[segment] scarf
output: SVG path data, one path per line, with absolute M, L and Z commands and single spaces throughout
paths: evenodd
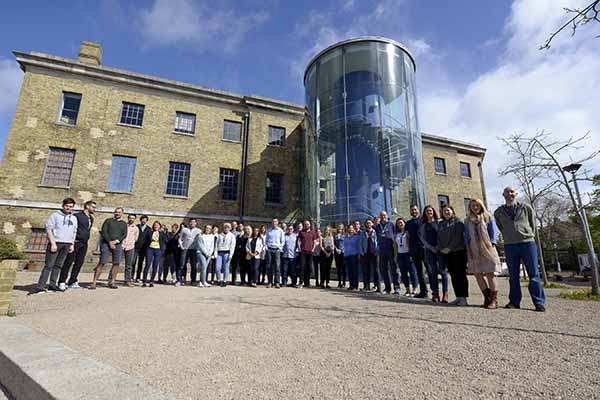
M 467 222 L 470 236 L 471 239 L 467 250 L 469 258 L 477 261 L 481 259 L 495 264 L 497 266 L 501 265 L 497 251 L 491 242 L 487 229 L 487 225 L 480 215 L 470 215 Z

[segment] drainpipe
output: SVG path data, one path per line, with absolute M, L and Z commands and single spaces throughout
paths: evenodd
M 241 184 L 240 205 L 239 218 L 240 222 L 244 223 L 245 207 L 245 198 L 247 177 L 248 155 L 248 150 L 249 128 L 250 118 L 249 111 L 244 114 L 244 123 L 242 149 Z
M 487 204 L 487 200 L 486 189 L 484 179 L 482 161 L 484 160 L 480 160 L 477 164 L 479 170 L 480 180 L 482 192 L 482 199 L 485 206 L 489 209 L 489 205 Z

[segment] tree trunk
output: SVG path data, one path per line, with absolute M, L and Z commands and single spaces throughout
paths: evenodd
M 545 265 L 544 257 L 539 235 L 536 235 L 536 244 L 538 248 L 539 262 L 540 269 L 543 282 L 544 286 L 548 284 L 548 280 Z

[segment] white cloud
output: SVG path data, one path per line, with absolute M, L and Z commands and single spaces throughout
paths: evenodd
M 488 149 L 484 166 L 490 203 L 498 203 L 501 189 L 510 178 L 498 178 L 497 172 L 509 159 L 496 137 L 518 132 L 532 134 L 543 129 L 550 132 L 558 139 L 581 135 L 591 129 L 592 134 L 587 149 L 600 147 L 600 129 L 599 109 L 600 101 L 600 52 L 592 34 L 581 31 L 572 39 L 567 31 L 557 40 L 549 51 L 537 50 L 550 34 L 566 19 L 559 3 L 540 0 L 515 1 L 505 27 L 506 51 L 499 64 L 467 85 L 466 89 L 458 94 L 452 85 L 439 88 L 438 92 L 425 93 L 420 102 L 420 120 L 423 130 L 481 144 Z M 600 173 L 600 161 L 596 160 L 588 166 Z M 417 80 L 428 79 L 420 73 Z
M 193 2 L 189 0 L 156 0 L 150 8 L 141 10 L 140 15 L 140 32 L 146 40 L 147 46 L 158 45 L 175 45 L 180 44 L 191 45 L 194 50 L 201 52 L 215 48 L 215 44 L 219 44 L 224 51 L 230 53 L 236 50 L 243 40 L 246 33 L 264 23 L 269 17 L 267 13 L 261 12 L 246 14 L 238 14 L 232 9 L 219 9 L 215 8 L 207 2 Z
M 11 114 L 14 110 L 22 80 L 23 74 L 14 60 L 9 60 L 0 58 L 0 93 L 3 93 L 0 97 L 0 115 Z

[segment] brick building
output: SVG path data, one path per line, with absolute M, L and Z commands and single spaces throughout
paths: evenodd
M 77 61 L 39 53 L 14 53 L 25 75 L 0 169 L 0 233 L 14 237 L 18 245 L 32 254 L 43 251 L 45 244 L 43 225 L 51 210 L 59 208 L 62 199 L 70 196 L 81 202 L 92 199 L 99 203 L 92 241 L 97 237 L 97 229 L 116 206 L 170 224 L 189 216 L 196 216 L 201 223 L 240 219 L 253 223 L 267 223 L 273 215 L 289 221 L 302 216 L 301 203 L 302 179 L 300 172 L 302 136 L 305 131 L 305 111 L 304 106 L 267 98 L 235 94 L 102 66 L 102 49 L 98 44 L 83 42 Z M 485 198 L 481 165 L 486 150 L 479 146 L 424 133 L 422 138 L 428 202 L 434 204 L 443 201 L 454 205 L 459 215 L 464 216 L 463 201 L 472 198 Z

